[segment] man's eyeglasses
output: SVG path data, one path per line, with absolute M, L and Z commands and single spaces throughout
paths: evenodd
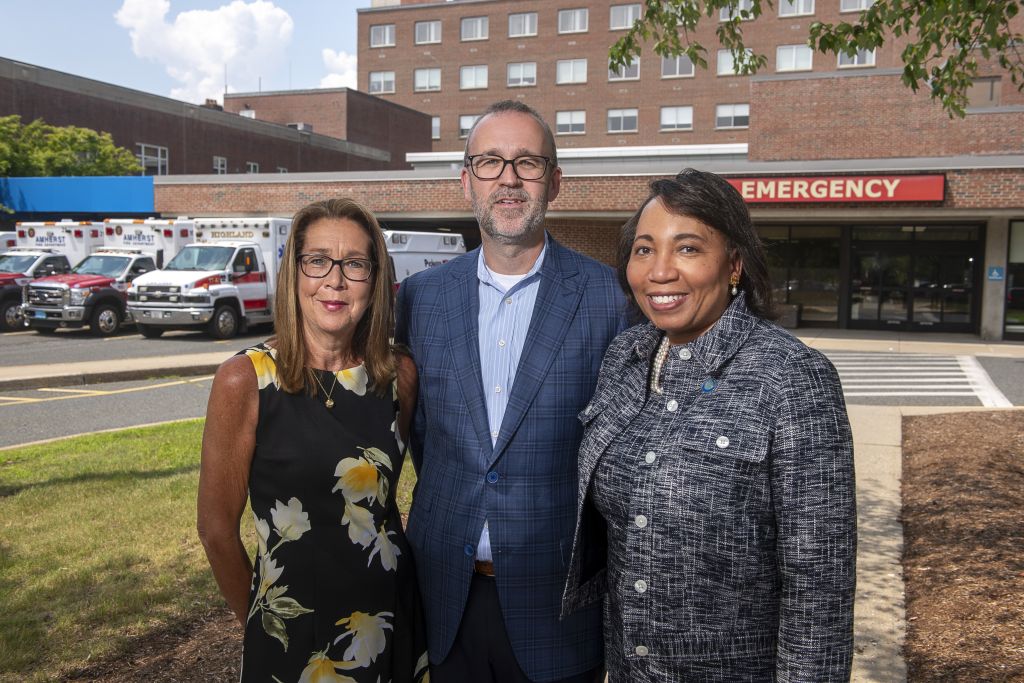
M 298 258 L 300 268 L 303 274 L 311 278 L 323 278 L 329 275 L 335 266 L 339 266 L 344 279 L 357 282 L 366 282 L 373 273 L 373 264 L 370 260 L 358 258 L 338 259 L 332 259 L 324 255 L 316 254 L 301 254 Z
M 522 180 L 538 180 L 544 176 L 551 162 L 551 158 L 535 155 L 525 155 L 507 159 L 497 155 L 487 154 L 466 156 L 465 166 L 470 169 L 474 176 L 482 180 L 494 180 L 501 176 L 505 169 L 506 165 L 511 165 L 516 176 Z

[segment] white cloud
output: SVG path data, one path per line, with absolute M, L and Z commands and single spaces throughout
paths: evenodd
M 357 57 L 344 51 L 336 51 L 326 47 L 322 52 L 323 61 L 329 72 L 320 82 L 320 87 L 327 88 L 334 88 L 343 87 L 357 89 Z
M 182 85 L 171 90 L 170 97 L 199 104 L 207 98 L 222 99 L 226 64 L 230 92 L 257 90 L 260 76 L 266 81 L 287 64 L 285 49 L 291 41 L 294 24 L 288 13 L 267 0 L 235 0 L 214 10 L 192 10 L 178 13 L 169 24 L 170 0 L 125 0 L 114 16 L 118 24 L 129 31 L 135 56 L 163 63 L 168 74 Z

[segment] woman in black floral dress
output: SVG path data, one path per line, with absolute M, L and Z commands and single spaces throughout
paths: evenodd
M 374 216 L 353 201 L 338 199 L 312 204 L 298 213 L 281 262 L 275 311 L 278 335 L 231 358 L 218 370 L 211 393 L 204 436 L 198 505 L 200 535 L 221 591 L 245 630 L 241 680 L 291 682 L 421 682 L 427 680 L 427 661 L 413 566 L 394 498 L 416 389 L 415 367 L 408 358 L 395 353 L 388 340 L 393 312 L 386 247 Z M 248 496 L 259 544 L 254 568 L 239 538 L 239 521 Z

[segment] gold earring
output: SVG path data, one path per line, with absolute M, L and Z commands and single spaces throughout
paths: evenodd
M 738 293 L 739 276 L 734 273 L 731 276 L 729 281 L 731 286 L 730 294 L 735 297 Z

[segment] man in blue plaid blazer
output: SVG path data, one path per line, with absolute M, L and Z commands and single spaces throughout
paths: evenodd
M 604 350 L 624 325 L 625 302 L 611 269 L 558 244 L 542 228 L 547 204 L 558 195 L 561 179 L 552 132 L 535 111 L 519 102 L 506 101 L 492 105 L 470 130 L 461 182 L 481 227 L 482 248 L 405 280 L 399 291 L 396 339 L 410 348 L 419 372 L 419 395 L 411 445 L 419 479 L 407 528 L 425 608 L 432 681 L 478 683 L 591 683 L 600 674 L 602 659 L 599 605 L 559 620 L 560 604 L 575 527 L 578 448 L 582 429 L 576 417 L 592 395 Z

